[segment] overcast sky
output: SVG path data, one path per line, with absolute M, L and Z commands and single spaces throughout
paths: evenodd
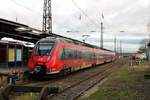
M 114 48 L 114 36 L 116 36 L 118 40 L 122 40 L 123 51 L 128 52 L 133 52 L 137 51 L 140 45 L 142 39 L 148 38 L 148 36 L 150 29 L 148 28 L 150 21 L 150 0 L 74 0 L 74 1 L 77 5 L 77 6 L 74 4 L 72 0 L 52 0 L 52 5 L 53 27 L 53 31 L 54 33 L 70 37 L 81 40 L 84 38 L 81 36 L 86 34 L 91 36 L 87 38 L 86 42 L 99 46 L 100 36 L 100 22 L 103 20 L 105 29 L 104 30 L 104 47 L 113 50 Z M 42 22 L 43 4 L 44 0 L 0 0 L 0 18 L 4 18 L 9 20 L 16 21 L 16 17 L 20 23 L 29 25 L 30 26 L 38 29 L 42 29 Z M 78 7 L 83 10 L 85 14 L 82 13 L 78 8 Z M 104 18 L 104 20 L 101 16 L 103 12 Z M 68 33 L 66 31 L 73 31 Z M 92 31 L 97 31 L 95 32 L 90 32 Z M 120 31 L 124 31 L 125 32 L 120 32 Z M 81 20 L 80 18 L 81 15 Z

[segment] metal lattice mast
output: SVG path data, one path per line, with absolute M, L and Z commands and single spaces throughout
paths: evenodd
M 104 26 L 103 22 L 104 20 L 104 16 L 102 12 L 101 21 L 101 29 L 100 40 L 101 38 L 100 43 L 100 48 L 104 49 L 103 48 L 103 37 L 104 29 L 103 24 Z
M 115 35 L 114 42 L 114 50 L 115 54 L 117 51 L 116 47 L 117 45 L 117 40 Z
M 100 46 L 103 50 L 103 30 L 104 26 L 103 28 L 103 22 L 101 22 L 101 32 L 100 36 L 101 40 L 100 42 Z
M 43 13 L 43 24 L 42 31 L 46 33 L 51 34 L 52 32 L 52 18 L 51 5 L 51 0 L 44 0 L 44 4 Z

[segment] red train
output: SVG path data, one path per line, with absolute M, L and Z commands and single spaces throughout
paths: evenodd
M 61 73 L 59 72 L 69 71 L 69 72 L 78 70 L 89 67 L 94 65 L 101 64 L 106 62 L 110 62 L 114 60 L 115 60 L 115 53 L 114 53 L 111 51 L 107 50 L 103 50 L 91 45 L 83 43 L 78 41 L 74 41 L 70 39 L 54 37 L 50 37 L 42 39 L 41 40 L 37 42 L 31 55 L 31 58 L 29 59 L 28 66 L 34 74 L 35 73 L 48 74 Z

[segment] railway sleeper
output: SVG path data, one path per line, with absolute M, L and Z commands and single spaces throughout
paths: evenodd
M 31 93 L 31 92 L 35 93 L 39 93 L 39 95 L 38 100 L 46 100 L 47 96 L 51 94 L 55 94 L 59 92 L 59 88 L 57 87 L 35 87 L 23 86 L 9 85 L 3 88 L 1 88 L 0 93 L 0 100 L 9 100 L 9 95 L 12 93 Z

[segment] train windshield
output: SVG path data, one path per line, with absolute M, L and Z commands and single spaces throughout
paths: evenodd
M 35 50 L 35 55 L 50 55 L 50 54 L 54 47 L 54 42 L 40 42 L 36 45 Z

